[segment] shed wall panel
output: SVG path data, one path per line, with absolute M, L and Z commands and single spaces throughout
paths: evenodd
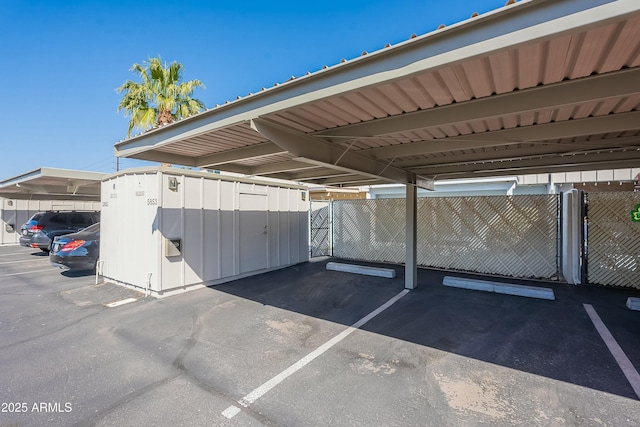
M 236 234 L 236 221 L 235 214 L 236 192 L 235 183 L 221 180 L 220 185 L 220 228 L 219 232 L 221 245 L 219 249 L 221 260 L 221 278 L 231 277 L 236 274 L 237 259 L 236 258 L 237 247 Z
M 203 231 L 204 235 L 203 246 L 203 251 L 205 260 L 204 265 L 204 281 L 211 281 L 219 279 L 223 277 L 222 272 L 222 254 L 226 245 L 223 246 L 220 237 L 221 224 L 220 219 L 222 214 L 219 210 L 205 209 L 203 213 Z
M 162 199 L 160 207 L 162 212 L 160 230 L 161 235 L 166 239 L 172 240 L 183 238 L 183 226 L 184 218 L 183 205 L 184 177 L 180 176 L 168 176 L 162 175 Z M 164 256 L 161 257 L 161 271 L 162 285 L 159 291 L 184 286 L 183 277 L 183 268 L 182 259 L 183 255 L 170 257 Z M 178 189 L 175 191 L 169 189 L 169 178 L 178 180 Z M 181 246 L 185 246 L 183 241 Z
M 278 229 L 280 238 L 279 241 L 279 247 L 280 263 L 287 263 L 291 258 L 291 247 L 289 243 L 291 232 L 289 225 L 290 221 L 290 210 L 288 194 L 284 191 L 279 193 Z
M 117 278 L 120 282 L 144 288 L 149 285 L 152 289 L 158 287 L 157 261 L 158 257 L 157 244 L 159 218 L 158 205 L 157 182 L 155 175 L 139 174 L 119 180 L 107 180 L 102 183 L 101 244 L 101 271 L 105 277 Z
M 219 191 L 220 185 L 220 180 L 206 179 L 202 178 L 202 238 L 203 280 L 208 281 L 216 280 L 221 277 L 220 228 L 220 195 Z
M 268 190 L 268 219 L 269 243 L 269 267 L 279 266 L 281 262 L 280 251 L 280 243 L 283 237 L 280 232 L 280 224 L 279 219 L 281 214 L 279 205 L 280 201 L 278 197 L 278 189 L 271 186 Z
M 182 235 L 183 237 L 182 246 L 183 250 L 184 284 L 200 283 L 204 277 L 204 271 L 203 248 L 204 244 L 203 237 L 204 226 L 202 213 L 204 204 L 203 191 L 203 178 L 186 178 L 185 176 L 183 193 L 184 201 L 184 209 L 182 209 L 183 231 Z

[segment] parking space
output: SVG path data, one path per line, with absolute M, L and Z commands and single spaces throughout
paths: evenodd
M 49 260 L 45 253 L 39 250 L 17 246 L 1 247 L 0 258 L 0 265 L 2 268 L 3 277 L 7 277 L 38 273 L 44 271 L 51 271 Z
M 0 424 L 49 425 L 444 425 L 633 425 L 640 417 L 639 398 L 584 307 L 591 305 L 635 370 L 640 368 L 640 313 L 625 309 L 626 297 L 640 295 L 635 291 L 544 283 L 555 290 L 555 302 L 442 287 L 443 272 L 419 270 L 419 288 L 405 293 L 402 267 L 396 267 L 398 278 L 386 279 L 325 270 L 326 259 L 158 300 L 112 284 L 95 284 L 93 275 L 62 274 L 31 249 L 0 246 L 0 379 Z M 129 298 L 136 301 L 111 308 L 106 304 Z

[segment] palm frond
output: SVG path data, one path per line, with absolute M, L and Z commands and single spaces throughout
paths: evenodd
M 118 106 L 118 111 L 124 111 L 125 117 L 130 117 L 128 136 L 135 127 L 145 131 L 159 124 L 159 119 L 166 123 L 187 117 L 205 109 L 204 102 L 191 97 L 196 88 L 206 88 L 200 80 L 182 81 L 183 65 L 175 61 L 168 65 L 159 57 L 147 59 L 142 65 L 136 63 L 129 69 L 140 77 L 140 83 L 129 80 L 115 90 L 123 95 Z

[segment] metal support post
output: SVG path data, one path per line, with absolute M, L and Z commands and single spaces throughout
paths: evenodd
M 406 249 L 405 274 L 405 289 L 415 289 L 417 285 L 417 204 L 417 188 L 415 184 L 415 175 L 412 180 L 406 184 Z

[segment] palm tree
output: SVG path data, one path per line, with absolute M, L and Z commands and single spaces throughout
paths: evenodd
M 175 61 L 168 65 L 162 64 L 161 57 L 147 59 L 143 64 L 134 64 L 130 70 L 139 75 L 142 81 L 139 83 L 129 80 L 115 90 L 119 93 L 124 93 L 118 107 L 118 111 L 124 110 L 127 117 L 131 116 L 127 136 L 129 137 L 133 128 L 147 130 L 153 127 L 168 124 L 180 119 L 197 113 L 205 108 L 204 103 L 198 99 L 192 98 L 193 91 L 199 87 L 204 88 L 204 84 L 199 80 L 192 80 L 185 82 L 181 82 L 183 69 L 183 65 Z

